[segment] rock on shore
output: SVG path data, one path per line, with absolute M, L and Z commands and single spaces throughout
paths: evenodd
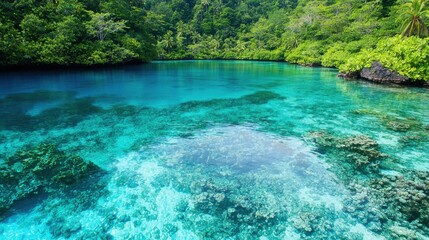
M 386 84 L 395 84 L 408 85 L 412 83 L 411 79 L 405 76 L 400 75 L 400 74 L 389 69 L 385 67 L 379 62 L 373 62 L 370 68 L 363 68 L 361 71 L 343 73 L 339 73 L 338 76 L 347 79 L 362 79 L 377 83 Z
M 373 62 L 370 68 L 363 68 L 360 73 L 360 77 L 364 79 L 379 83 L 386 83 L 403 84 L 407 83 L 411 80 L 409 78 L 401 75 L 384 67 L 380 62 Z

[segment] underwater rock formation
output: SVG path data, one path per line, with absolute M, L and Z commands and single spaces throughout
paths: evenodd
M 217 99 L 206 101 L 191 101 L 183 103 L 179 105 L 179 110 L 183 111 L 187 111 L 192 110 L 195 108 L 208 107 L 215 107 L 236 106 L 240 106 L 250 104 L 261 105 L 273 100 L 285 100 L 286 98 L 274 92 L 268 91 L 257 91 L 257 92 L 243 96 L 239 98 L 227 99 Z
M 44 192 L 49 192 L 65 188 L 91 173 L 100 170 L 97 166 L 90 162 L 86 162 L 78 156 L 68 155 L 64 152 L 59 150 L 55 145 L 44 143 L 27 150 L 21 150 L 5 160 L 4 164 L 0 166 L 0 191 L 1 195 L 0 202 L 0 214 L 9 209 L 16 201 L 21 200 L 29 196 L 38 194 Z
M 334 154 L 339 156 L 339 159 L 346 159 L 356 170 L 363 171 L 368 171 L 372 172 L 377 171 L 380 160 L 387 157 L 386 155 L 380 152 L 378 143 L 367 136 L 363 135 L 359 135 L 351 137 L 343 138 L 336 137 L 326 132 L 316 131 L 308 134 L 309 138 L 314 141 L 320 152 Z
M 383 175 L 378 166 L 381 161 L 391 159 L 380 151 L 378 143 L 367 136 L 361 135 L 350 137 L 337 137 L 325 132 L 311 132 L 308 136 L 316 145 L 319 151 L 327 155 L 327 161 L 335 161 L 334 169 L 344 182 L 351 194 L 345 202 L 343 210 L 356 218 L 369 229 L 381 235 L 404 239 L 424 239 L 419 237 L 423 233 L 428 233 L 429 227 L 429 173 L 424 171 L 410 170 L 401 170 L 395 175 Z M 300 228 L 311 230 L 309 226 L 299 224 Z
M 180 207 L 180 213 L 187 222 L 188 227 L 206 239 L 224 239 L 235 235 L 239 239 L 249 239 L 249 236 L 259 237 L 266 236 L 270 239 L 281 239 L 287 225 L 292 228 L 291 232 L 308 236 L 313 235 L 331 237 L 333 227 L 327 223 L 348 217 L 341 210 L 341 198 L 347 194 L 343 186 L 337 183 L 335 176 L 327 170 L 329 166 L 318 159 L 317 155 L 312 152 L 312 148 L 299 139 L 291 137 L 281 138 L 246 127 L 235 126 L 213 128 L 190 138 L 173 138 L 168 143 L 155 146 L 150 150 L 156 152 L 157 158 L 164 162 L 166 168 L 171 168 L 169 174 L 153 181 L 159 186 L 169 187 L 173 186 L 177 189 L 190 194 L 188 201 Z M 299 215 L 305 209 L 313 209 L 318 215 L 323 216 L 329 212 L 329 217 L 320 218 L 320 222 L 310 222 L 312 232 L 303 231 L 299 224 L 295 224 L 293 216 Z M 145 152 L 142 156 L 150 156 L 149 152 Z M 203 216 L 211 217 L 202 221 Z M 337 231 L 347 232 L 346 228 Z
M 396 176 L 391 176 L 387 175 L 379 178 L 373 178 L 362 181 L 351 182 L 348 187 L 352 195 L 346 202 L 346 206 L 344 210 L 369 225 L 371 230 L 375 231 L 384 235 L 393 237 L 396 239 L 425 239 L 422 234 L 429 235 L 429 172 L 413 170 L 408 170 Z
M 37 92 L 17 94 L 10 95 L 0 100 L 0 114 L 3 118 L 0 118 L 0 130 L 32 131 L 43 128 L 49 129 L 54 128 L 70 127 L 74 126 L 89 116 L 101 112 L 101 108 L 94 105 L 94 99 L 90 98 L 74 98 L 74 93 L 66 92 L 57 92 L 37 91 Z M 44 104 L 52 105 L 52 108 L 44 109 L 42 108 L 32 114 L 31 112 Z
M 356 110 L 351 111 L 353 114 L 362 115 L 367 115 L 372 116 L 378 119 L 383 126 L 390 130 L 397 132 L 406 132 L 414 130 L 415 131 L 420 131 L 425 130 L 425 127 L 421 121 L 414 117 L 402 117 L 404 116 L 399 117 L 390 115 L 369 109 L 360 109 Z
M 371 192 L 374 199 L 382 199 L 382 207 L 389 209 L 387 212 L 391 218 L 396 218 L 402 220 L 404 219 L 409 222 L 417 221 L 421 224 L 428 228 L 429 226 L 429 173 L 421 171 L 410 171 L 408 176 L 394 176 L 384 177 L 380 179 L 375 179 L 370 182 L 370 187 L 375 190 Z

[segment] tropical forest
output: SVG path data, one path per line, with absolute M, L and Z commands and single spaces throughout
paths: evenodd
M 352 72 L 360 70 L 374 61 L 379 61 L 386 67 L 415 80 L 429 81 L 427 26 L 428 10 L 428 1 L 422 0 L 349 0 L 345 1 L 323 0 L 245 0 L 241 1 L 229 0 L 175 0 L 158 1 L 122 0 L 116 1 L 100 0 L 92 1 L 80 0 L 12 1 L 8 0 L 1 3 L 0 47 L 1 65 L 86 65 L 111 64 L 158 59 L 238 59 L 284 61 L 305 65 L 335 67 L 344 72 Z

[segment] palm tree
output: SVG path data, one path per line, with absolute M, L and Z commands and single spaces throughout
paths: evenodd
M 163 45 L 166 49 L 167 53 L 170 53 L 170 51 L 174 46 L 175 41 L 173 36 L 173 32 L 169 30 L 168 30 L 166 34 L 164 36 L 162 42 Z
M 205 11 L 207 11 L 207 8 L 210 4 L 210 0 L 202 0 L 202 4 L 204 7 Z
M 425 37 L 428 36 L 428 28 L 421 17 L 427 16 L 429 14 L 429 10 L 427 7 L 428 0 L 412 0 L 404 3 L 404 11 L 401 15 L 405 18 L 404 22 L 402 26 L 402 36 L 410 37 L 411 36 Z

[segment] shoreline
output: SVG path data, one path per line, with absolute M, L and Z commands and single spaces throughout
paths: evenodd
M 268 60 L 246 59 L 225 59 L 220 58 L 216 59 L 154 59 L 150 61 L 132 61 L 114 64 L 104 64 L 86 65 L 72 64 L 68 65 L 54 64 L 22 64 L 6 65 L 0 66 L 0 74 L 4 73 L 20 71 L 21 72 L 32 71 L 30 72 L 39 71 L 62 71 L 77 70 L 90 71 L 94 70 L 117 69 L 127 66 L 135 66 L 143 64 L 148 64 L 152 62 L 175 61 L 238 61 L 261 62 L 268 62 L 285 63 L 302 67 L 317 68 L 322 68 L 333 69 L 339 71 L 339 69 L 335 67 L 326 67 L 319 64 L 305 64 L 293 63 L 282 60 Z M 346 73 L 338 72 L 337 77 L 349 81 L 363 81 L 385 86 L 415 87 L 422 88 L 429 88 L 429 82 L 421 81 L 411 81 L 403 84 L 391 83 L 382 83 L 363 78 L 356 74 L 357 77 L 351 77 Z
M 120 68 L 125 66 L 129 66 L 145 64 L 150 63 L 145 61 L 130 61 L 114 64 L 96 64 L 92 65 L 70 64 L 31 64 L 24 64 L 2 65 L 0 67 L 0 73 L 8 72 L 21 71 L 48 71 L 79 70 L 98 70 L 116 68 Z

